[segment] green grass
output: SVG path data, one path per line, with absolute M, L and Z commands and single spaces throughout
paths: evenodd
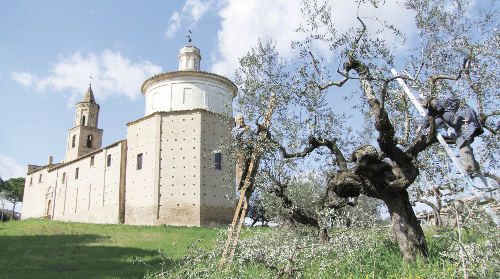
M 315 278 L 313 279 L 326 278 L 346 279 L 353 278 L 406 278 L 411 279 L 426 278 L 463 278 L 462 266 L 457 262 L 439 255 L 442 250 L 430 236 L 428 240 L 430 255 L 427 259 L 429 263 L 418 262 L 411 265 L 404 261 L 402 257 L 397 243 L 382 235 L 378 241 L 374 241 L 371 245 L 360 247 L 351 254 L 340 251 L 333 251 L 326 256 L 314 258 L 306 265 L 302 267 L 299 278 Z M 215 274 L 215 278 L 258 278 L 273 278 L 276 272 L 254 263 L 245 263 L 240 269 L 234 265 L 230 273 L 222 275 Z M 470 278 L 484 278 L 474 276 L 479 266 L 474 264 L 467 266 Z M 496 276 L 486 277 L 489 278 L 499 278 Z M 392 233 L 388 229 L 387 233 Z
M 346 254 L 345 251 L 332 252 L 325 257 L 319 257 L 310 261 L 300 272 L 302 278 L 315 278 L 313 279 L 326 278 L 346 279 L 353 278 L 410 278 L 414 279 L 421 278 L 464 278 L 459 263 L 453 261 L 439 256 L 440 249 L 433 240 L 429 238 L 429 247 L 431 254 L 428 259 L 429 263 L 427 264 L 421 262 L 410 265 L 403 260 L 397 243 L 392 241 L 382 236 L 379 241 L 375 241 L 371 246 L 365 247 L 361 247 L 350 254 Z M 232 278 L 255 278 L 261 276 L 260 278 L 273 278 L 277 271 L 271 271 L 261 265 L 257 265 L 253 263 L 246 263 L 243 268 L 244 272 L 238 271 L 234 267 L 228 275 Z M 226 278 L 228 277 L 216 275 L 216 278 Z M 477 267 L 469 267 L 471 271 Z M 470 278 L 479 278 L 471 276 Z
M 210 249 L 213 245 L 212 240 L 217 234 L 216 229 L 191 227 L 165 227 L 85 224 L 81 223 L 66 223 L 44 220 L 27 220 L 0 223 L 0 279 L 16 278 L 143 278 L 149 268 L 139 263 L 132 266 L 133 256 L 143 260 L 153 267 L 158 267 L 161 262 L 158 249 L 165 250 L 169 258 L 175 259 L 181 257 L 185 252 L 188 245 L 202 237 L 207 240 L 199 243 Z
M 53 221 L 29 219 L 25 220 L 0 223 L 0 279 L 21 278 L 142 278 L 148 273 L 155 272 L 152 268 L 139 264 L 132 265 L 135 257 L 145 262 L 150 266 L 160 270 L 162 261 L 158 249 L 166 251 L 166 270 L 182 261 L 189 245 L 201 238 L 205 240 L 197 243 L 198 247 L 210 249 L 215 245 L 213 240 L 217 238 L 220 229 L 185 227 L 105 225 L 76 223 L 65 223 Z M 438 255 L 442 248 L 432 237 L 433 231 L 426 232 L 430 251 L 429 264 L 418 263 L 410 266 L 403 261 L 398 246 L 390 236 L 389 228 L 376 231 L 360 231 L 362 238 L 369 239 L 368 245 L 353 245 L 352 253 L 334 249 L 320 257 L 315 257 L 307 261 L 300 272 L 303 278 L 464 278 L 458 263 Z M 277 272 L 255 262 L 234 263 L 229 273 L 212 272 L 218 263 L 222 249 L 217 250 L 212 258 L 200 261 L 200 267 L 210 270 L 211 278 L 273 278 Z M 242 230 L 242 239 L 251 238 L 254 232 L 259 231 L 264 238 L 266 233 L 278 232 L 284 228 L 252 228 Z M 466 267 L 474 274 L 474 269 L 480 269 L 479 264 Z M 173 276 L 180 275 L 174 271 Z

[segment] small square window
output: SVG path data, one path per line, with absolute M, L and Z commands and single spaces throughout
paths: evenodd
M 137 170 L 141 170 L 142 169 L 142 165 L 143 153 L 141 153 L 137 155 Z
M 111 155 L 110 153 L 107 157 L 107 166 L 110 167 L 111 165 Z

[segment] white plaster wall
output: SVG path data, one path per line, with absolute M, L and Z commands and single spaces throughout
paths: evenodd
M 49 175 L 47 167 L 31 173 L 27 174 L 25 182 L 25 186 L 23 200 L 22 219 L 34 218 L 38 218 L 46 215 L 46 211 L 45 196 L 50 185 L 52 185 L 56 178 L 53 174 Z M 42 176 L 42 182 L 39 182 L 40 173 Z M 32 180 L 32 184 L 30 183 Z
M 155 82 L 147 88 L 145 93 L 146 101 L 146 116 L 159 111 L 174 111 L 198 109 L 200 108 L 220 114 L 231 115 L 232 111 L 232 97 L 234 88 L 227 83 L 223 83 L 213 74 L 197 72 L 182 71 L 184 72 L 175 72 L 176 75 L 168 76 L 161 80 Z
M 123 164 L 126 141 L 120 141 L 81 158 L 52 168 L 47 168 L 27 175 L 28 183 L 25 187 L 25 202 L 23 202 L 23 218 L 39 218 L 45 216 L 47 212 L 48 201 L 50 200 L 49 214 L 53 220 L 72 222 L 95 223 L 108 223 L 115 224 L 120 223 L 120 196 L 123 185 Z M 39 176 L 42 172 L 42 183 L 35 183 L 35 179 Z M 111 165 L 107 167 L 107 155 L 111 155 Z M 34 179 L 33 187 L 28 184 L 33 175 Z M 94 166 L 90 165 L 91 157 L 94 157 Z M 78 180 L 74 175 L 78 167 Z M 64 184 L 62 177 L 65 172 Z

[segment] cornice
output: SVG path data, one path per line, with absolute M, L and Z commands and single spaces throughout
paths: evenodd
M 187 114 L 194 113 L 206 113 L 224 117 L 229 119 L 234 120 L 233 118 L 229 116 L 225 116 L 202 108 L 198 108 L 194 109 L 182 110 L 162 111 L 157 111 L 148 115 L 144 117 L 128 123 L 125 125 L 129 126 L 134 125 L 145 120 L 158 115 L 162 116 L 177 115 Z
M 225 84 L 233 89 L 232 97 L 235 98 L 237 94 L 237 88 L 235 84 L 229 79 L 223 76 L 212 73 L 201 71 L 174 71 L 172 72 L 168 72 L 159 74 L 152 77 L 145 81 L 142 86 L 141 89 L 142 94 L 145 95 L 147 89 L 152 85 L 160 81 L 177 78 L 182 77 L 187 77 L 194 78 L 198 77 L 203 78 L 207 78 L 219 81 Z
M 40 166 L 35 166 L 38 167 L 37 169 L 27 173 L 27 176 L 35 173 L 41 170 L 46 169 L 50 172 L 72 164 L 79 161 L 87 158 L 102 152 L 107 149 L 114 147 L 121 143 L 126 143 L 126 139 L 124 139 L 113 143 L 109 145 L 96 150 L 82 156 L 70 161 L 62 163 L 58 163 L 50 165 Z

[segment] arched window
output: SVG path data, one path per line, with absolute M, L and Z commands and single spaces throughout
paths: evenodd
M 92 148 L 92 135 L 88 135 L 87 140 L 87 146 L 88 148 Z
M 76 135 L 74 135 L 72 139 L 72 148 L 74 148 L 76 143 Z
M 85 121 L 86 119 L 84 115 L 82 118 L 82 124 L 80 125 L 85 126 Z
M 50 210 L 52 201 L 50 199 L 48 202 L 46 215 L 50 215 Z

